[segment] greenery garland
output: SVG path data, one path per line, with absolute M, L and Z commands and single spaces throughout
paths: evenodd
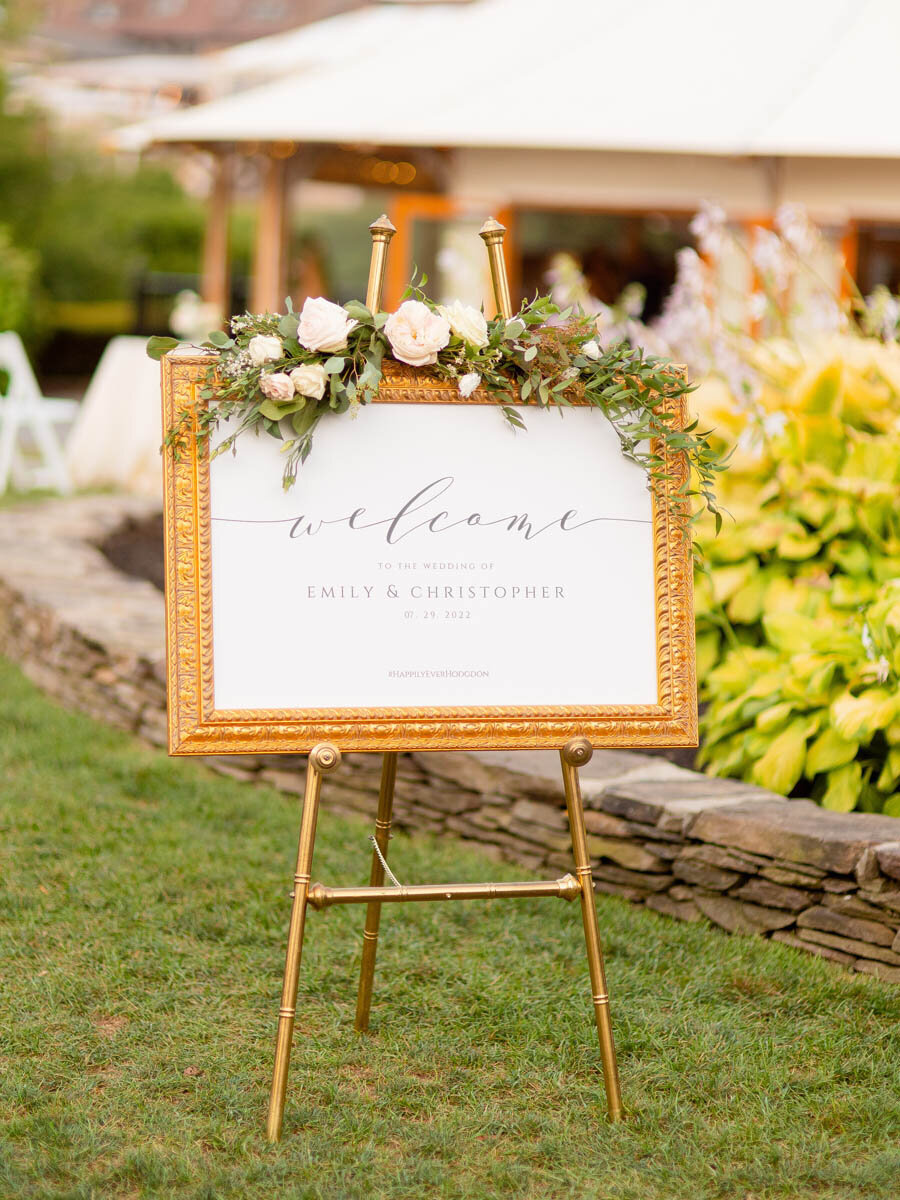
M 686 460 L 689 474 L 672 498 L 674 508 L 683 496 L 698 500 L 691 524 L 707 509 L 720 529 L 722 519 L 715 499 L 714 480 L 726 463 L 694 421 L 682 429 L 676 427 L 673 401 L 692 390 L 679 369 L 624 342 L 606 349 L 598 346 L 593 319 L 570 309 L 561 311 L 549 297 L 536 297 L 511 318 L 496 317 L 487 323 L 478 311 L 456 304 L 450 310 L 436 306 L 412 283 L 403 298 L 416 297 L 411 306 L 418 320 L 439 319 L 447 327 L 443 345 L 427 360 L 429 370 L 456 384 L 464 397 L 477 386 L 486 388 L 513 429 L 526 429 L 518 405 L 565 408 L 584 401 L 599 409 L 615 428 L 624 456 L 644 468 L 651 483 L 666 480 L 666 456 L 653 453 L 653 440 L 663 443 L 670 458 Z M 305 303 L 325 307 L 327 320 L 346 321 L 338 349 L 310 349 L 297 339 L 307 311 L 297 315 L 288 299 L 286 314 L 245 314 L 231 319 L 230 334 L 215 330 L 203 345 L 217 350 L 199 397 L 216 404 L 181 410 L 165 436 L 164 446 L 178 457 L 193 440 L 202 452 L 219 422 L 237 416 L 237 427 L 215 448 L 214 455 L 234 448 L 242 433 L 262 431 L 283 443 L 283 487 L 290 488 L 311 450 L 315 429 L 323 414 L 352 412 L 377 397 L 385 353 L 409 362 L 391 343 L 391 313 L 374 312 L 355 300 L 341 308 L 321 299 Z M 148 354 L 156 360 L 180 343 L 173 338 L 154 337 L 148 342 Z M 261 362 L 259 347 L 265 345 L 270 355 Z

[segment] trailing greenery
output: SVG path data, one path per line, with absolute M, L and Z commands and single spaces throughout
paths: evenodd
M 832 341 L 804 358 L 783 344 L 760 346 L 756 364 L 767 381 L 756 414 L 710 402 L 701 388 L 697 398 L 707 418 L 732 431 L 738 447 L 726 479 L 723 502 L 736 515 L 719 538 L 701 535 L 711 572 L 697 578 L 698 678 L 708 707 L 702 720 L 700 760 L 711 773 L 748 779 L 785 794 L 809 796 L 831 809 L 900 813 L 900 348 L 850 336 Z
M 725 462 L 695 421 L 678 429 L 672 403 L 691 390 L 683 374 L 669 363 L 622 342 L 605 350 L 597 344 L 595 321 L 570 309 L 562 311 L 547 297 L 537 297 L 508 320 L 498 316 L 486 324 L 482 345 L 453 332 L 429 369 L 459 386 L 464 397 L 467 379 L 489 391 L 513 429 L 525 429 L 519 405 L 570 407 L 574 402 L 587 402 L 601 411 L 615 428 L 624 455 L 645 469 L 652 483 L 667 476 L 665 457 L 687 460 L 687 481 L 675 492 L 673 508 L 682 496 L 697 498 L 699 511 L 710 511 L 718 528 L 722 520 L 715 501 L 715 481 Z M 194 439 L 204 450 L 214 429 L 225 420 L 235 418 L 236 426 L 215 448 L 214 455 L 232 449 L 241 436 L 250 431 L 265 433 L 283 442 L 283 485 L 289 489 L 311 450 L 316 427 L 325 414 L 353 412 L 378 394 L 385 354 L 392 354 L 388 312 L 374 313 L 355 300 L 342 307 L 353 326 L 341 351 L 316 353 L 297 341 L 298 316 L 287 301 L 287 314 L 249 314 L 232 319 L 229 335 L 216 330 L 205 344 L 217 350 L 200 395 L 206 406 L 181 410 L 165 439 L 165 446 L 177 455 Z M 262 394 L 267 375 L 280 378 L 305 365 L 322 366 L 328 383 L 320 399 L 298 395 L 280 401 Z M 282 351 L 273 361 L 253 363 L 249 347 L 259 337 L 277 337 Z M 148 353 L 157 359 L 178 344 L 175 339 L 158 337 L 148 342 Z M 413 285 L 406 291 L 435 314 L 443 312 Z
M 578 907 L 547 900 L 386 906 L 382 916 L 371 1035 L 352 1030 L 364 911 L 351 905 L 309 915 L 283 1142 L 268 1148 L 264 1132 L 299 813 L 299 799 L 217 776 L 51 703 L 10 666 L 0 661 L 0 950 L 3 956 L 3 1004 L 0 1010 L 0 1195 L 38 1200 L 411 1200 L 849 1200 L 894 1200 L 900 1167 L 895 986 L 854 974 L 781 945 L 663 919 L 612 897 L 598 897 L 627 1120 L 607 1125 Z M 399 835 L 390 852 L 402 879 L 512 879 L 529 874 L 452 839 Z M 314 871 L 324 882 L 367 882 L 371 823 L 334 817 L 325 780 Z

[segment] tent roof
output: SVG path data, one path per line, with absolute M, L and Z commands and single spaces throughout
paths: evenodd
M 470 4 L 377 5 L 221 52 L 216 58 L 224 79 L 270 71 L 274 81 L 118 131 L 115 143 L 134 150 L 158 142 L 282 141 L 417 146 L 649 151 L 722 155 L 900 156 L 900 129 L 894 116 L 893 81 L 900 41 L 900 6 L 891 0 L 760 0 L 749 10 L 715 0 L 692 0 L 688 5 L 654 0 L 478 0 Z

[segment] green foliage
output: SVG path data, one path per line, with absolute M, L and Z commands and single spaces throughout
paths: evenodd
M 113 300 L 130 296 L 135 274 L 142 270 L 189 272 L 197 269 L 202 242 L 203 214 L 201 205 L 186 195 L 167 170 L 149 164 L 124 171 L 108 159 L 68 138 L 58 140 L 45 117 L 38 110 L 10 111 L 4 79 L 0 73 L 0 223 L 8 227 L 12 242 L 35 259 L 36 284 L 26 318 L 20 318 L 19 327 L 31 331 L 53 323 L 53 304 L 60 301 Z
M 844 970 L 786 946 L 662 918 L 611 896 L 597 896 L 627 1119 L 607 1124 L 578 906 L 548 901 L 391 904 L 382 913 L 371 1034 L 353 1033 L 364 911 L 357 905 L 308 914 L 283 1142 L 268 1147 L 264 1133 L 299 814 L 298 798 L 215 775 L 196 762 L 175 759 L 47 700 L 8 663 L 0 661 L 0 894 L 3 1003 L 0 1007 L 0 1195 L 11 1200 L 411 1200 L 895 1200 L 900 1172 L 896 986 Z M 397 834 L 390 859 L 404 881 L 513 879 L 529 874 L 454 838 Z M 366 882 L 375 796 L 368 820 L 337 817 L 331 776 L 325 783 L 313 872 L 326 883 Z
M 33 255 L 13 245 L 8 230 L 0 224 L 0 330 L 24 330 L 35 269 L 35 260 Z
M 702 539 L 711 570 L 697 579 L 698 673 L 708 707 L 702 721 L 702 761 L 711 773 L 747 779 L 786 794 L 809 796 L 831 809 L 881 811 L 900 816 L 900 448 L 896 427 L 900 406 L 900 350 L 847 337 L 820 360 L 781 370 L 765 396 L 759 421 L 747 420 L 740 441 L 756 453 L 736 456 L 723 503 L 734 508 L 736 518 L 719 537 Z M 778 410 L 777 435 L 765 434 Z
M 675 464 L 686 463 L 688 480 L 670 497 L 673 514 L 687 530 L 682 511 L 684 497 L 692 497 L 721 524 L 713 487 L 725 461 L 694 422 L 677 429 L 673 402 L 691 390 L 681 371 L 623 342 L 602 351 L 595 341 L 596 327 L 592 319 L 559 310 L 549 297 L 537 297 L 508 320 L 499 316 L 488 323 L 486 345 L 476 346 L 453 333 L 431 370 L 454 384 L 472 373 L 497 402 L 504 417 L 515 430 L 527 427 L 515 405 L 570 407 L 576 401 L 598 407 L 615 429 L 624 455 L 646 470 L 651 486 L 667 481 Z M 206 344 L 220 353 L 211 361 L 199 409 L 184 409 L 166 435 L 165 446 L 177 455 L 193 439 L 205 450 L 210 434 L 222 420 L 235 417 L 238 425 L 215 449 L 215 455 L 234 448 L 242 433 L 260 430 L 283 442 L 283 484 L 289 489 L 310 452 L 315 429 L 323 413 L 352 411 L 376 397 L 382 376 L 382 360 L 392 350 L 384 329 L 390 314 L 372 311 L 356 300 L 343 307 L 356 323 L 340 356 L 307 351 L 296 339 L 298 320 L 289 303 L 287 314 L 247 314 L 233 318 L 229 334 L 213 330 Z M 329 380 L 326 394 L 318 401 L 298 396 L 284 402 L 264 398 L 259 387 L 265 374 L 284 374 L 303 365 L 319 365 Z M 262 366 L 252 364 L 247 346 L 258 334 L 280 338 L 281 357 Z M 151 338 L 147 353 L 156 360 L 173 347 L 173 339 Z M 413 285 L 409 290 L 434 310 L 435 306 Z M 552 317 L 565 324 L 549 324 Z

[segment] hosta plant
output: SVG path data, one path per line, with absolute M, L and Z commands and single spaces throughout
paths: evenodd
M 700 761 L 710 773 L 748 779 L 785 794 L 809 795 L 831 809 L 883 811 L 900 816 L 900 436 L 900 349 L 846 334 L 801 352 L 779 343 L 759 344 L 754 364 L 765 381 L 753 409 L 736 409 L 713 382 L 698 389 L 704 418 L 729 431 L 737 450 L 723 482 L 723 503 L 735 516 L 716 539 L 710 529 L 702 539 L 710 571 L 697 577 L 698 674 L 707 707 L 702 721 Z

